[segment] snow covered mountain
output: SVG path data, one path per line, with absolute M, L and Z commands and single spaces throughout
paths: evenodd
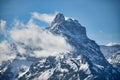
M 109 59 L 111 57 L 113 57 L 111 56 L 117 53 L 120 53 L 120 44 L 116 44 L 114 45 L 101 45 L 100 48 L 102 52 L 103 52 L 106 59 Z
M 86 34 L 86 28 L 81 25 L 77 20 L 69 19 L 65 20 L 64 15 L 60 13 L 58 13 L 55 18 L 52 22 L 50 26 L 44 30 L 50 32 L 56 36 L 63 36 L 68 43 L 72 46 L 72 50 L 67 52 L 65 51 L 59 52 L 59 54 L 47 56 L 36 57 L 35 58 L 34 53 L 36 50 L 39 51 L 43 50 L 42 46 L 33 47 L 32 45 L 26 46 L 26 44 L 20 43 L 14 44 L 14 47 L 12 47 L 12 50 L 17 53 L 17 57 L 11 61 L 7 61 L 3 63 L 0 67 L 0 79 L 3 80 L 119 80 L 120 78 L 120 73 L 114 68 L 112 66 L 105 58 L 102 53 L 100 49 L 99 45 L 96 44 L 94 40 L 89 39 Z M 64 42 L 54 40 L 54 43 L 49 45 L 54 46 L 53 44 L 61 44 Z M 21 50 L 17 47 L 21 47 L 23 53 L 25 49 L 25 52 L 28 54 L 19 54 Z M 48 49 L 50 53 L 52 51 Z M 57 48 L 60 49 L 62 48 Z
M 112 45 L 105 45 L 107 46 L 101 45 L 100 48 L 105 57 L 108 61 L 109 63 L 113 65 L 114 69 L 115 67 L 120 73 L 120 44 L 116 44 Z

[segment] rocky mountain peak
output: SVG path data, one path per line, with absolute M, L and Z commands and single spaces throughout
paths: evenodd
M 70 18 L 66 20 L 65 19 L 64 15 L 60 13 L 58 13 L 52 23 L 50 27 L 45 29 L 49 31 L 55 35 L 61 36 L 65 38 L 67 43 L 68 43 L 73 47 L 73 51 L 65 53 L 65 52 L 59 54 L 55 56 L 41 57 L 37 57 L 31 56 L 33 57 L 25 56 L 24 56 L 21 60 L 21 55 L 17 58 L 16 58 L 8 65 L 4 67 L 4 65 L 2 68 L 0 67 L 0 80 L 118 80 L 120 79 L 119 74 L 116 69 L 113 68 L 107 61 L 104 57 L 100 50 L 100 47 L 92 40 L 87 37 L 86 32 L 86 28 L 81 25 L 77 20 L 71 19 Z M 24 46 L 21 48 L 25 49 L 27 54 L 33 54 L 35 51 L 42 50 L 42 49 L 38 47 L 39 48 L 28 46 Z M 118 56 L 114 56 L 115 60 L 117 59 L 119 55 Z M 16 45 L 12 45 L 14 49 L 15 46 Z M 53 41 L 56 43 L 56 42 L 54 39 Z M 4 71 L 4 68 L 5 69 L 7 70 Z M 16 51 L 16 50 L 17 49 L 13 50 Z M 2 69 L 3 69 L 2 72 L 1 69 Z M 16 44 L 19 45 L 21 44 Z M 53 46 L 55 45 L 50 45 Z
M 51 25 L 48 29 L 53 33 L 57 34 L 61 34 L 69 36 L 76 38 L 79 38 L 81 42 L 82 41 L 86 41 L 84 40 L 87 39 L 86 30 L 86 28 L 81 25 L 78 20 L 77 20 L 70 18 L 69 17 L 66 21 L 64 15 L 60 13 L 58 13 L 55 18 L 51 24 Z
M 55 17 L 52 23 L 60 23 L 65 21 L 65 18 L 63 14 L 62 13 L 58 13 Z

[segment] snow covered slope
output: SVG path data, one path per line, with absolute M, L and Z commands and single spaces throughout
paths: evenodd
M 105 57 L 108 61 L 109 63 L 113 65 L 114 69 L 115 67 L 120 73 L 120 44 L 113 44 L 115 45 L 110 44 L 109 45 L 103 46 L 104 45 L 100 46 L 100 48 Z
M 49 28 L 46 29 L 50 31 L 54 34 L 57 35 L 61 35 L 65 37 L 67 41 L 74 49 L 74 50 L 66 54 L 62 54 L 55 56 L 50 56 L 46 58 L 44 58 L 33 64 L 31 65 L 29 70 L 24 76 L 19 78 L 21 80 L 26 80 L 24 79 L 33 80 L 119 80 L 119 74 L 107 61 L 104 57 L 100 50 L 100 48 L 95 42 L 95 41 L 89 39 L 86 34 L 86 30 L 85 27 L 81 26 L 81 25 L 77 20 L 73 20 L 71 19 L 65 20 L 64 15 L 60 13 L 58 14 L 57 14 L 54 20 Z
M 112 57 L 113 54 L 120 53 L 120 44 L 111 45 L 113 44 L 109 45 L 101 45 L 100 48 L 102 52 L 103 53 L 104 53 L 105 58 L 108 59 L 111 57 Z
M 40 38 L 37 38 L 37 40 L 36 39 L 36 37 L 33 39 L 35 42 L 33 42 L 29 39 L 31 36 L 26 40 L 31 42 L 31 45 L 25 45 L 29 43 L 27 42 L 25 44 L 21 43 L 21 41 L 20 41 L 15 44 L 16 46 L 15 50 L 14 50 L 17 54 L 16 58 L 14 59 L 7 65 L 1 69 L 0 78 L 2 80 L 119 80 L 120 78 L 119 74 L 120 74 L 117 70 L 113 68 L 111 64 L 106 60 L 101 51 L 99 45 L 97 45 L 95 41 L 88 38 L 86 34 L 86 28 L 83 26 L 76 20 L 71 19 L 65 20 L 64 15 L 60 13 L 58 13 L 55 18 L 52 22 L 50 26 L 43 31 L 47 31 L 46 32 L 45 34 L 50 32 L 50 35 L 52 36 L 47 36 L 46 34 L 48 42 L 52 41 L 52 43 L 47 43 L 45 41 L 46 39 L 42 36 L 44 38 L 41 38 L 41 36 L 42 33 L 38 32 L 39 36 Z M 42 47 L 47 44 L 51 45 L 52 49 L 51 48 L 46 46 L 46 48 Z M 38 56 L 38 53 L 42 53 L 42 56 L 36 57 L 37 54 Z M 40 44 L 32 45 L 31 46 L 32 43 L 36 43 L 37 42 Z M 64 43 L 66 47 L 59 45 L 62 44 Z M 39 51 L 35 56 L 34 52 Z M 26 32 L 32 35 L 34 34 L 30 32 Z M 47 53 L 43 50 L 45 49 L 48 50 Z M 43 52 L 44 52 L 45 52 L 45 55 L 48 54 L 45 57 Z M 54 46 L 57 44 L 59 47 Z M 22 54 L 18 54 L 22 52 L 24 53 Z M 59 37 L 57 36 L 61 36 L 64 38 Z M 61 50 L 64 48 L 65 48 L 65 50 Z M 61 52 L 56 52 L 59 50 Z M 49 55 L 51 54 L 56 54 L 54 55 Z M 44 43 L 43 45 L 42 43 L 43 41 Z M 57 50 L 55 49 L 53 48 L 57 48 Z M 70 51 L 66 51 L 66 49 L 68 50 Z M 31 28 L 30 31 L 32 31 Z M 52 52 L 55 51 L 55 53 Z M 27 39 L 26 37 L 24 38 Z M 55 36 L 55 41 L 54 39 Z M 70 48 L 68 47 L 71 46 Z M 65 42 L 64 40 L 65 38 Z

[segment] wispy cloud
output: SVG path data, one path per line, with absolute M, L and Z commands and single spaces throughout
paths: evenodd
M 10 35 L 7 37 L 11 39 L 9 40 L 14 43 L 15 43 L 17 50 L 17 52 L 12 50 L 12 47 L 9 42 L 5 40 L 0 43 L 0 55 L 2 55 L 2 57 L 0 57 L 0 63 L 1 65 L 2 61 L 5 61 L 10 59 L 14 59 L 18 53 L 22 55 L 30 55 L 31 53 L 30 54 L 31 51 L 33 56 L 34 55 L 36 57 L 42 57 L 55 56 L 61 53 L 65 53 L 65 54 L 73 50 L 73 49 L 70 44 L 66 41 L 65 37 L 60 35 L 55 35 L 49 31 L 42 28 L 39 25 L 35 24 L 35 23 L 34 19 L 38 19 L 43 21 L 49 23 L 52 21 L 56 14 L 57 13 L 51 14 L 40 14 L 36 12 L 34 12 L 30 20 L 27 21 L 29 22 L 25 24 L 18 20 L 15 20 L 14 23 L 14 27 L 10 30 L 5 32 Z M 0 25 L 0 31 L 3 32 L 5 31 L 6 21 L 2 20 L 0 20 L 1 24 Z M 26 52 L 28 51 L 25 47 L 37 48 L 33 50 L 30 51 L 30 52 Z M 23 46 L 19 45 L 19 43 L 23 43 L 24 45 L 24 48 Z
M 120 43 L 118 43 L 110 42 L 105 45 L 108 46 L 120 45 Z
M 55 17 L 59 12 L 56 11 L 55 13 L 51 14 L 42 13 L 34 12 L 32 14 L 32 19 L 36 19 L 47 23 L 50 24 L 53 20 Z M 69 17 L 65 17 L 66 21 L 68 18 Z
M 47 23 L 51 23 L 51 20 L 52 22 L 54 18 L 57 13 L 58 12 L 56 12 L 52 14 L 47 14 L 43 13 L 43 14 L 37 12 L 33 12 L 32 15 L 33 19 L 37 19 L 41 21 L 43 21 Z
M 72 51 L 72 48 L 69 44 L 69 42 L 68 44 L 63 36 L 59 36 L 55 35 L 48 31 L 42 29 L 37 25 L 34 23 L 32 22 L 26 25 L 27 27 L 28 28 L 18 29 L 14 29 L 10 31 L 10 35 L 12 39 L 16 42 L 20 42 L 25 44 L 27 46 L 34 47 L 38 47 L 42 49 L 43 50 L 35 50 L 34 53 L 36 56 L 36 57 L 40 57 L 45 56 L 43 57 L 48 56 L 52 56 L 56 55 L 60 53 L 65 53 L 70 51 L 71 49 Z
M 5 32 L 6 22 L 5 20 L 0 20 L 0 33 L 4 33 Z
M 9 43 L 5 40 L 1 42 L 0 45 L 0 57 L 1 55 L 0 60 L 0 64 L 4 61 L 11 60 L 15 58 L 16 56 L 17 55 L 13 53 L 15 52 L 11 51 L 11 47 Z

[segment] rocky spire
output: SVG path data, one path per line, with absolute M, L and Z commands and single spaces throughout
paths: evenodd
M 60 23 L 65 21 L 65 18 L 63 14 L 62 13 L 58 13 L 54 19 L 52 23 L 52 24 L 55 23 Z

